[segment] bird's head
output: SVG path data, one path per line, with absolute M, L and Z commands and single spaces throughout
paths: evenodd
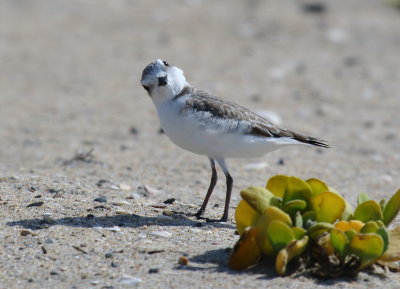
M 160 101 L 167 101 L 171 99 L 175 96 L 180 93 L 183 88 L 188 85 L 184 76 L 182 70 L 177 67 L 170 65 L 165 61 L 159 59 L 154 62 L 150 63 L 143 71 L 141 81 L 142 85 L 152 99 L 157 102 Z

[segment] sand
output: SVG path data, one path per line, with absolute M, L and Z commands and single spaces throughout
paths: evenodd
M 326 11 L 322 13 L 307 13 L 301 6 L 309 1 L 122 1 L 90 1 L 76 0 L 54 1 L 2 0 L 0 7 L 0 288 L 265 288 L 399 288 L 400 275 L 395 273 L 373 274 L 361 273 L 358 278 L 323 281 L 307 277 L 277 277 L 272 267 L 256 268 L 240 273 L 229 270 L 226 264 L 230 249 L 237 240 L 233 215 L 240 198 L 239 191 L 251 185 L 264 185 L 267 179 L 276 174 L 321 178 L 339 191 L 354 204 L 358 193 L 366 192 L 376 199 L 386 198 L 400 188 L 400 141 L 399 137 L 400 79 L 400 12 L 383 1 L 325 1 Z M 300 147 L 283 149 L 254 160 L 228 160 L 234 184 L 229 223 L 209 224 L 189 216 L 198 210 L 209 184 L 210 172 L 207 158 L 184 151 L 172 144 L 160 129 L 154 106 L 139 82 L 143 68 L 159 57 L 183 69 L 191 84 L 262 113 L 271 111 L 279 117 L 283 126 L 326 139 L 334 148 L 322 151 L 314 148 Z M 218 170 L 220 178 L 206 213 L 206 217 L 217 218 L 222 215 L 225 187 L 222 171 Z M 189 261 L 188 266 L 179 266 L 178 259 L 185 255 Z M 161 203 L 171 198 L 177 199 L 170 206 Z

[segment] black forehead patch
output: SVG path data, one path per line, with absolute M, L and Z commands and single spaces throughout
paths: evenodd
M 154 71 L 157 66 L 157 62 L 153 62 L 148 65 L 146 67 L 143 71 L 142 74 L 142 81 L 144 77 L 144 76 L 148 74 L 149 74 Z

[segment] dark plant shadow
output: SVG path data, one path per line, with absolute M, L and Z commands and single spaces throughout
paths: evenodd
M 331 279 L 327 279 L 319 278 L 309 272 L 305 271 L 299 273 L 295 273 L 295 268 L 298 267 L 294 264 L 289 264 L 288 272 L 293 274 L 283 277 L 280 276 L 276 273 L 274 261 L 267 259 L 263 259 L 255 266 L 242 271 L 236 271 L 229 268 L 228 262 L 231 248 L 210 250 L 203 253 L 189 258 L 189 266 L 183 266 L 176 268 L 181 270 L 198 271 L 224 272 L 230 274 L 238 275 L 242 274 L 249 275 L 253 275 L 262 280 L 270 280 L 278 278 L 284 278 L 291 279 L 301 277 L 309 280 L 318 285 L 329 287 L 339 283 L 346 284 L 359 281 L 363 282 L 366 278 L 365 273 L 363 276 L 359 275 L 358 277 L 343 277 Z M 387 277 L 384 275 L 378 274 L 371 272 L 367 272 L 369 277 L 376 278 L 383 280 Z M 207 264 L 207 267 L 203 266 Z
M 234 225 L 225 223 L 209 222 L 192 220 L 182 215 L 177 216 L 176 218 L 172 217 L 171 220 L 161 220 L 155 217 L 147 217 L 134 214 L 128 215 L 103 216 L 79 217 L 69 217 L 54 219 L 54 222 L 49 222 L 39 218 L 26 219 L 17 221 L 8 222 L 7 226 L 20 226 L 27 229 L 36 230 L 47 228 L 50 226 L 59 226 L 82 227 L 90 228 L 95 227 L 111 227 L 115 226 L 136 228 L 146 226 L 150 226 L 154 225 L 161 226 L 177 226 L 200 227 L 205 227 L 209 226 L 219 228 L 224 228 L 235 229 Z
M 189 266 L 179 267 L 183 270 L 198 271 L 203 271 L 224 272 L 230 274 L 238 275 L 245 274 L 260 275 L 260 278 L 267 279 L 272 279 L 278 277 L 275 272 L 273 264 L 269 262 L 264 260 L 258 265 L 246 270 L 240 271 L 236 271 L 229 268 L 228 262 L 231 248 L 220 248 L 222 249 L 209 250 L 202 254 L 191 257 L 190 260 Z M 200 265 L 196 267 L 196 264 L 207 264 L 212 266 L 204 267 Z

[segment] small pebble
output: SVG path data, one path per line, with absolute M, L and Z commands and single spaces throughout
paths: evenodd
M 115 226 L 111 227 L 105 227 L 104 230 L 112 231 L 113 232 L 121 232 L 121 230 L 118 226 Z
M 170 198 L 166 200 L 162 203 L 167 204 L 172 204 L 177 200 L 174 198 Z
M 96 184 L 98 187 L 102 187 L 102 185 L 109 182 L 109 181 L 104 179 L 100 179 Z
M 43 220 L 48 223 L 55 223 L 55 221 L 52 217 L 52 213 L 48 212 L 47 212 L 43 214 L 42 213 Z
M 124 275 L 120 278 L 119 278 L 117 282 L 122 284 L 131 285 L 136 285 L 143 281 L 140 278 L 127 275 Z
M 43 205 L 45 203 L 42 201 L 38 201 L 40 202 L 34 202 L 28 205 L 27 204 L 27 208 L 32 207 L 38 207 Z
M 31 235 L 35 236 L 38 235 L 32 232 L 33 231 L 26 229 L 24 229 L 20 231 L 20 235 L 22 236 L 26 236 Z
M 150 268 L 148 272 L 150 274 L 160 273 L 159 272 L 159 268 Z
M 107 198 L 103 196 L 102 196 L 95 198 L 94 201 L 97 202 L 103 203 L 107 202 Z
M 154 208 L 164 209 L 167 208 L 167 205 L 163 203 L 157 203 L 149 205 Z
M 156 220 L 159 221 L 171 221 L 175 220 L 171 217 L 166 215 L 158 215 L 157 217 L 156 215 Z
M 34 196 L 34 198 L 41 198 L 43 196 L 41 195 L 38 195 Z
M 113 201 L 112 204 L 116 206 L 129 205 L 131 205 L 131 203 L 127 201 L 123 200 L 116 200 L 118 201 Z
M 129 130 L 131 134 L 136 135 L 138 134 L 138 129 L 137 128 L 132 126 Z
M 144 195 L 149 194 L 160 194 L 161 192 L 162 191 L 153 188 L 146 185 L 142 186 L 137 187 L 137 192 L 139 193 L 146 194 Z
M 111 252 L 106 252 L 105 255 L 106 258 L 112 258 L 113 257 L 113 253 Z
M 131 190 L 131 187 L 129 185 L 125 184 L 119 184 L 117 185 L 112 185 L 111 184 L 110 189 L 117 190 L 121 190 L 126 191 Z
M 154 236 L 161 237 L 163 237 L 168 238 L 172 236 L 172 233 L 171 233 L 167 231 L 152 231 L 150 234 Z
M 114 262 L 111 262 L 111 267 L 115 268 L 119 267 L 119 264 Z
M 117 210 L 114 212 L 118 215 L 128 215 L 132 213 L 126 210 L 120 209 L 118 210 Z
M 175 213 L 173 211 L 169 211 L 165 210 L 167 211 L 163 211 L 163 215 L 168 216 L 173 216 Z
M 160 253 L 165 252 L 165 250 L 161 249 L 157 250 L 153 250 L 146 252 L 150 255 Z
M 178 264 L 182 266 L 187 266 L 189 261 L 187 257 L 185 256 L 181 256 L 178 260 Z

